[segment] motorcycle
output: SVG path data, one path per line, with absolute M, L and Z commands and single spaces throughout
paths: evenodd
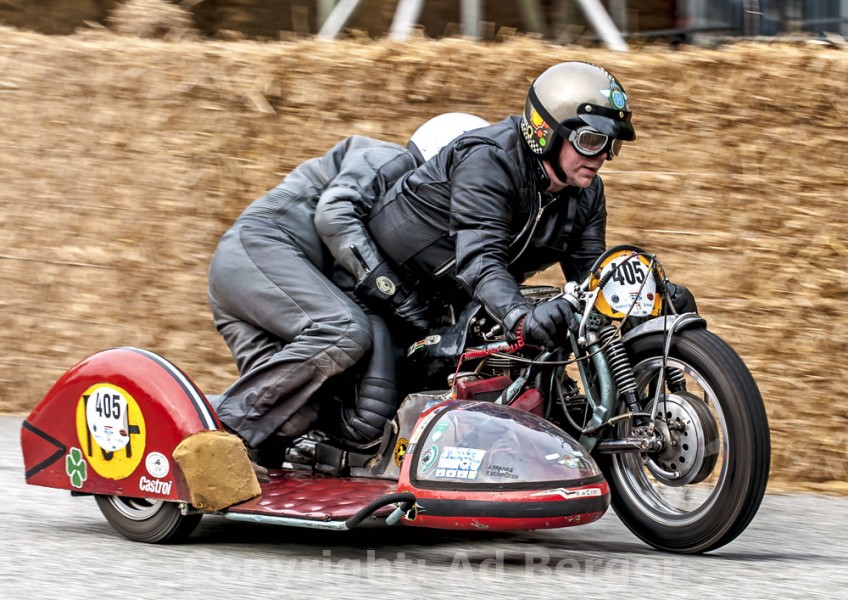
M 510 345 L 500 327 L 485 311 L 473 307 L 461 315 L 459 327 L 447 333 L 447 339 L 430 338 L 411 351 L 439 357 L 458 354 L 465 361 L 452 377 L 455 396 L 463 398 L 487 398 L 494 403 L 520 407 L 556 424 L 575 439 L 596 461 L 610 486 L 612 507 L 625 525 L 642 540 L 660 550 L 684 553 L 702 553 L 721 547 L 739 536 L 755 516 L 766 490 L 770 465 L 770 435 L 765 407 L 756 382 L 741 358 L 728 344 L 707 329 L 705 319 L 695 312 L 676 314 L 669 297 L 668 280 L 657 257 L 629 244 L 608 249 L 594 264 L 585 282 L 568 282 L 563 289 L 546 286 L 524 287 L 523 294 L 533 302 L 564 297 L 579 311 L 579 327 L 568 335 L 568 346 L 551 351 Z
M 522 290 L 531 303 L 564 296 L 579 309 L 579 328 L 567 333 L 568 347 L 545 350 L 510 341 L 497 323 L 480 306 L 470 305 L 449 327 L 410 347 L 407 364 L 421 371 L 419 391 L 408 394 L 374 446 L 341 448 L 319 437 L 304 439 L 320 462 L 329 453 L 343 475 L 317 472 L 314 463 L 288 453 L 282 467 L 270 470 L 270 483 L 257 484 L 246 458 L 215 462 L 220 425 L 213 404 L 186 374 L 163 357 L 139 348 L 114 348 L 90 356 L 64 374 L 23 423 L 21 437 L 27 483 L 94 496 L 102 513 L 117 532 L 132 540 L 158 543 L 180 541 L 192 532 L 204 514 L 213 513 L 235 520 L 343 531 L 366 523 L 454 529 L 511 531 L 567 527 L 597 521 L 611 504 L 628 529 L 651 546 L 674 553 L 702 553 L 718 548 L 741 534 L 758 510 L 768 479 L 770 444 L 766 412 L 754 378 L 731 347 L 706 329 L 705 319 L 694 313 L 675 314 L 668 299 L 667 278 L 657 258 L 634 246 L 618 246 L 601 255 L 585 282 L 568 282 L 564 287 L 530 286 Z M 236 489 L 222 501 L 207 502 L 207 491 Z M 193 466 L 210 462 L 198 476 Z M 440 378 L 449 370 L 448 389 Z

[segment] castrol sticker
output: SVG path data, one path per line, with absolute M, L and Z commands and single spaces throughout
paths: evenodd
M 139 489 L 140 491 L 154 494 L 169 495 L 171 492 L 173 482 L 171 481 L 152 480 L 142 475 L 139 479 Z
M 84 457 L 95 472 L 105 478 L 117 480 L 124 479 L 134 472 L 144 456 L 146 433 L 143 415 L 136 401 L 126 390 L 109 383 L 98 383 L 87 389 L 79 399 L 76 414 L 76 428 Z

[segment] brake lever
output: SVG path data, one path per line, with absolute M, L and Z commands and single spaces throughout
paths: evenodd
M 600 288 L 592 290 L 588 290 L 588 278 L 581 286 L 575 282 L 567 282 L 563 288 L 561 296 L 571 303 L 581 316 L 577 334 L 578 343 L 584 346 L 586 334 L 586 328 L 589 316 L 595 304 Z M 582 313 L 579 312 L 582 305 Z

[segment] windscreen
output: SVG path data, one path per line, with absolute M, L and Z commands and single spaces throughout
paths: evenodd
M 426 484 L 453 486 L 460 482 L 502 487 L 524 487 L 537 482 L 561 482 L 595 478 L 601 474 L 592 458 L 575 440 L 550 423 L 527 412 L 487 402 L 467 402 L 457 404 L 441 412 L 428 426 L 416 447 L 412 465 L 413 481 L 418 485 Z

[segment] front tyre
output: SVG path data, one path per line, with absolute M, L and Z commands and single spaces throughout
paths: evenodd
M 174 543 L 184 540 L 198 525 L 202 517 L 201 513 L 190 514 L 186 515 L 182 514 L 177 503 L 160 500 L 152 500 L 114 496 L 97 495 L 95 498 L 99 508 L 110 524 L 118 533 L 131 540 L 148 543 Z
M 661 550 L 683 553 L 702 553 L 721 547 L 736 538 L 748 525 L 758 510 L 765 492 L 770 467 L 770 437 L 766 413 L 760 393 L 750 372 L 735 351 L 717 336 L 704 329 L 690 329 L 676 335 L 670 349 L 667 367 L 675 368 L 678 381 L 684 375 L 685 389 L 678 388 L 659 401 L 656 426 L 667 444 L 663 451 L 651 454 L 626 453 L 601 456 L 599 462 L 610 484 L 612 506 L 623 523 L 643 541 Z M 662 334 L 653 334 L 631 340 L 626 347 L 636 378 L 637 394 L 648 411 L 652 410 L 664 347 Z M 618 425 L 617 435 L 633 435 L 629 420 Z

